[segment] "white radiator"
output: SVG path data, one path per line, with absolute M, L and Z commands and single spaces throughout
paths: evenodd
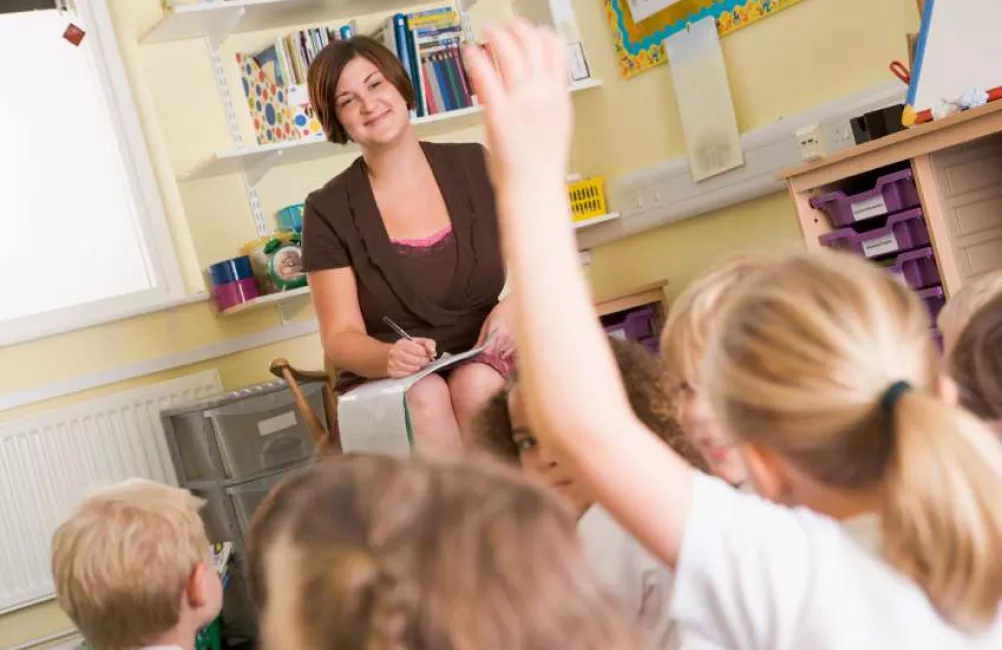
M 26 419 L 0 424 L 0 613 L 53 597 L 50 567 L 50 541 L 54 530 L 87 493 L 96 488 L 134 477 L 140 477 L 176 485 L 176 477 L 160 421 L 161 410 L 206 398 L 222 391 L 219 373 L 213 370 L 91 400 Z

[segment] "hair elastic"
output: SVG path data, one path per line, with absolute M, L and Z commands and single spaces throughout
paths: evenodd
M 892 413 L 895 405 L 900 398 L 904 393 L 913 387 L 908 381 L 900 380 L 893 383 L 886 389 L 881 398 L 880 403 L 880 408 L 886 413 Z

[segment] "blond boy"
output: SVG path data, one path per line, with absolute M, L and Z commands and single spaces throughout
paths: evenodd
M 91 645 L 102 650 L 134 650 L 144 648 L 193 650 L 198 630 L 214 621 L 222 606 L 222 584 L 212 562 L 207 537 L 198 512 L 203 502 L 184 490 L 142 480 L 132 480 L 92 494 L 57 530 L 53 538 L 52 567 L 58 603 Z
M 733 442 L 722 430 L 711 410 L 701 387 L 700 368 L 712 325 L 718 321 L 724 307 L 741 283 L 768 265 L 769 257 L 744 255 L 728 260 L 689 284 L 672 304 L 666 324 L 661 336 L 661 351 L 668 376 L 669 391 L 676 405 L 678 420 L 684 432 L 707 462 L 711 472 L 736 487 L 744 485 L 748 479 L 747 470 L 740 454 Z
M 995 296 L 1002 293 L 1002 270 L 983 275 L 965 284 L 962 289 L 949 299 L 937 318 L 937 325 L 943 337 L 944 350 L 947 355 L 951 352 L 972 316 Z

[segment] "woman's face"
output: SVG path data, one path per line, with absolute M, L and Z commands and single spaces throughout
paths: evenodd
M 348 62 L 342 71 L 335 90 L 335 114 L 350 138 L 362 147 L 384 145 L 397 139 L 409 126 L 410 114 L 404 98 L 393 84 L 389 82 L 378 67 L 368 59 L 358 56 Z
M 738 447 L 723 431 L 713 414 L 705 394 L 689 383 L 682 386 L 677 399 L 677 418 L 685 433 L 706 461 L 712 473 L 732 485 L 739 485 L 748 480 L 747 469 Z

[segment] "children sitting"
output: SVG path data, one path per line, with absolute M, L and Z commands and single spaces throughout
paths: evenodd
M 211 559 L 210 545 L 198 512 L 203 503 L 187 491 L 143 480 L 132 480 L 93 494 L 55 531 L 52 547 L 52 565 L 57 601 L 91 646 L 103 650 L 132 650 L 147 648 L 194 650 L 197 632 L 215 619 L 222 606 L 222 584 Z
M 567 648 L 579 650 L 636 650 L 641 634 L 594 579 L 576 543 L 572 518 L 553 495 L 495 463 L 452 462 L 355 455 L 332 458 L 295 472 L 274 489 L 256 511 L 249 532 L 248 560 L 252 596 L 261 614 L 262 647 L 286 650 L 533 650 Z
M 927 311 L 915 294 L 882 270 L 857 257 L 829 252 L 791 256 L 768 265 L 732 300 L 714 326 L 699 375 L 720 424 L 739 442 L 759 498 L 696 471 L 654 437 L 632 412 L 597 319 L 578 260 L 564 185 L 572 127 L 564 42 L 551 33 L 521 22 L 485 32 L 495 64 L 476 48 L 466 50 L 467 67 L 483 106 L 502 231 L 510 271 L 520 353 L 520 390 L 534 435 L 610 512 L 659 557 L 677 569 L 671 613 L 685 628 L 719 645 L 750 650 L 892 648 L 1002 648 L 1002 505 L 997 494 L 1002 475 L 1002 446 L 979 421 L 941 396 L 938 354 L 929 336 Z M 832 519 L 876 511 L 882 524 L 883 542 L 879 555 L 861 547 Z
M 506 463 L 520 465 L 523 471 L 561 494 L 578 517 L 578 532 L 583 550 L 600 576 L 641 624 L 653 648 L 678 648 L 681 643 L 679 631 L 668 615 L 671 593 L 672 578 L 670 570 L 651 556 L 633 537 L 614 522 L 607 512 L 597 505 L 587 489 L 534 438 L 528 422 L 517 382 L 494 397 L 475 420 L 473 443 Z M 662 370 L 657 358 L 637 343 L 610 338 L 610 344 L 632 408 L 637 417 L 660 439 L 704 472 L 706 464 L 681 432 L 672 415 L 672 405 L 664 391 Z
M 948 362 L 950 374 L 958 386 L 960 404 L 987 423 L 1002 440 L 1002 293 L 999 293 L 972 316 L 953 346 Z
M 1002 293 L 1002 271 L 994 271 L 967 282 L 956 294 L 949 299 L 937 317 L 937 325 L 943 337 L 944 352 L 949 356 L 950 352 L 971 318 L 981 307 L 995 296 Z
M 730 259 L 689 284 L 673 303 L 661 337 L 661 352 L 668 378 L 668 388 L 677 406 L 677 417 L 685 433 L 706 460 L 712 473 L 735 487 L 748 487 L 747 469 L 734 441 L 722 431 L 708 404 L 705 390 L 700 379 L 700 367 L 712 324 L 718 322 L 724 307 L 742 282 L 766 265 L 768 257 L 742 256 Z

